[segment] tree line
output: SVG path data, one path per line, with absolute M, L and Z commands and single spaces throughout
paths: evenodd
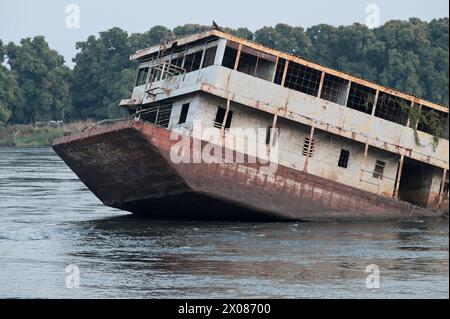
M 99 119 L 121 116 L 119 101 L 130 96 L 136 74 L 137 64 L 129 60 L 129 56 L 137 50 L 177 37 L 207 30 L 207 26 L 188 24 L 171 30 L 163 26 L 156 26 L 144 33 L 129 34 L 120 28 L 113 28 L 90 37 L 85 41 L 76 43 L 77 53 L 73 60 L 75 64 L 73 70 L 64 65 L 64 58 L 56 51 L 51 49 L 43 36 L 22 39 L 19 44 L 11 43 L 5 44 L 0 40 L 0 124 L 33 123 L 46 120 Z M 245 28 L 225 29 L 230 33 L 309 60 L 448 106 L 449 94 L 449 18 L 443 18 L 425 22 L 415 18 L 405 21 L 392 20 L 374 30 L 360 24 L 336 27 L 324 24 L 317 25 L 307 29 L 281 24 L 271 27 L 264 27 L 254 32 Z

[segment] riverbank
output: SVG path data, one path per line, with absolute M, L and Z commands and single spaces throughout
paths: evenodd
M 0 126 L 0 147 L 10 146 L 21 147 L 47 147 L 52 145 L 53 140 L 70 132 L 72 134 L 81 132 L 85 128 L 93 123 L 92 121 L 78 121 L 65 124 L 59 127 L 53 127 L 50 125 L 33 127 L 32 125 L 16 125 Z

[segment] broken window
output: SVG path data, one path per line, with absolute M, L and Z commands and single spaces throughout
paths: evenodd
M 167 128 L 169 124 L 172 109 L 172 105 L 171 104 L 169 105 L 160 105 L 148 108 L 143 110 L 141 114 L 141 117 L 144 121 L 156 124 L 158 126 Z
M 170 63 L 179 67 L 181 67 L 187 48 L 187 45 L 177 46 L 179 45 L 174 44 L 172 45 Z
M 406 100 L 380 91 L 375 112 L 375 116 L 401 125 L 406 125 L 408 121 L 408 110 L 412 102 Z
M 343 168 L 347 168 L 348 166 L 348 164 L 350 152 L 347 150 L 342 149 L 340 155 L 338 163 L 338 166 Z
M 302 151 L 302 155 L 306 157 L 308 153 L 308 148 L 310 148 L 309 158 L 310 156 L 311 158 L 314 152 L 315 142 L 315 141 L 313 138 L 311 141 L 309 137 L 306 137 L 304 143 Z
M 286 63 L 286 60 L 282 58 L 279 58 L 275 74 L 274 83 L 281 85 L 285 67 Z
M 234 69 L 235 64 L 237 56 L 238 50 L 228 45 L 225 50 L 222 63 L 222 66 L 232 69 Z
M 439 137 L 448 138 L 449 136 L 449 129 L 448 114 L 423 106 L 421 108 L 421 116 L 418 122 L 417 129 L 422 132 L 427 133 L 432 135 L 436 134 L 443 135 Z
M 216 115 L 214 122 L 214 127 L 218 128 L 222 128 L 222 126 L 226 113 L 226 109 L 221 107 L 218 107 Z M 234 113 L 230 110 L 228 113 L 225 125 L 225 129 L 229 129 L 231 127 L 231 123 L 233 114 Z
M 356 110 L 369 114 L 372 114 L 373 108 L 375 102 L 376 90 L 357 83 L 352 82 L 351 85 L 348 98 L 347 107 Z
M 202 68 L 205 68 L 210 66 L 214 64 L 217 48 L 218 47 L 214 47 L 206 49 L 203 63 Z
M 200 68 L 201 61 L 203 53 L 203 51 L 197 51 L 197 52 L 187 55 L 185 59 L 184 65 L 184 69 L 185 69 L 187 73 L 190 72 L 197 70 Z
M 276 57 L 254 49 L 246 46 L 242 46 L 241 53 L 237 70 L 246 74 L 260 78 L 268 81 L 272 81 L 275 71 L 275 67 Z
M 377 159 L 375 166 L 373 174 L 373 178 L 379 179 L 382 180 L 383 178 L 385 168 L 386 164 L 385 162 L 378 160 Z
M 160 69 L 158 68 L 152 68 L 150 72 L 149 84 L 160 80 L 162 74 Z
M 241 72 L 254 76 L 256 72 L 257 61 L 257 57 L 253 55 L 248 54 L 244 52 L 241 52 L 240 58 L 239 60 L 238 71 Z
M 179 56 L 173 59 L 172 58 L 171 64 L 181 68 L 183 63 L 184 56 L 180 54 Z
M 182 108 L 179 120 L 179 124 L 184 124 L 186 121 L 189 109 L 190 104 L 188 103 L 182 105 Z
M 345 105 L 348 93 L 348 89 L 349 81 L 330 74 L 325 74 L 322 91 L 321 94 L 321 98 L 329 101 L 335 103 L 342 105 Z
M 290 62 L 288 68 L 284 85 L 285 87 L 299 91 L 310 95 L 317 96 L 319 89 L 321 76 L 322 72 L 300 64 Z
M 140 86 L 146 84 L 147 76 L 149 71 L 149 67 L 144 67 L 146 68 L 140 68 L 138 72 L 137 80 L 136 81 L 136 86 Z

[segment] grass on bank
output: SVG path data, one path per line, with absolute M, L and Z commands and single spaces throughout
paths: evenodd
M 53 127 L 49 125 L 45 126 L 34 127 L 31 125 L 14 125 L 0 126 L 0 146 L 19 147 L 46 147 L 51 146 L 54 139 L 64 136 L 65 133 L 69 132 L 73 134 L 81 132 L 85 128 L 95 122 L 88 120 L 86 121 L 78 121 L 65 124 L 61 127 Z

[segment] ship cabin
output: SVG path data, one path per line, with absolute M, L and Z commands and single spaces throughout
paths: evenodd
M 139 64 L 134 90 L 130 99 L 122 100 L 121 105 L 131 114 L 142 112 L 141 119 L 172 130 L 177 129 L 191 135 L 194 121 L 201 121 L 202 128 L 214 127 L 226 134 L 230 128 L 276 128 L 278 133 L 265 141 L 269 149 L 276 143 L 279 164 L 373 193 L 398 199 L 431 210 L 448 210 L 449 180 L 448 176 L 449 158 L 449 129 L 448 108 L 365 80 L 261 45 L 218 30 L 205 32 L 180 38 L 136 52 L 131 58 Z

